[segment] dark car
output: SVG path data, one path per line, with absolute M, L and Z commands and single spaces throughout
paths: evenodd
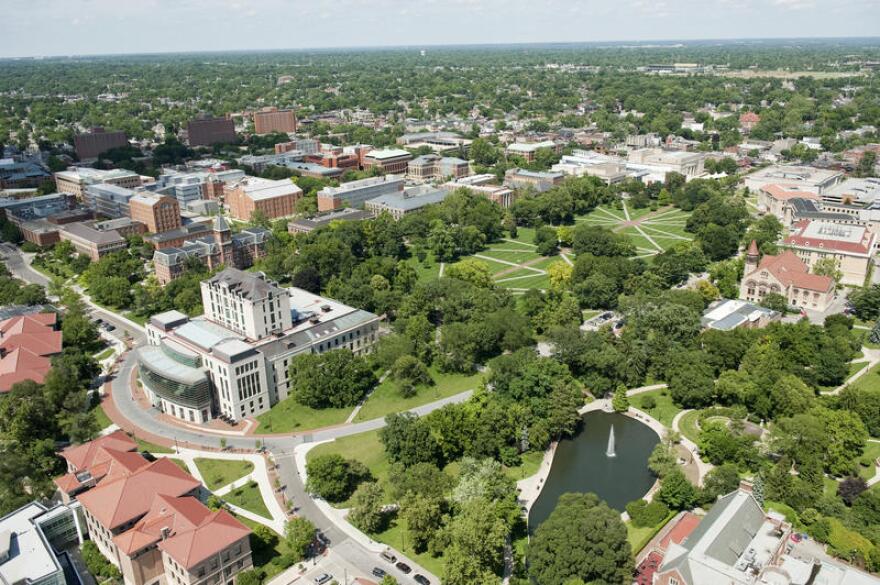
M 417 574 L 413 576 L 414 581 L 415 581 L 421 585 L 430 585 L 430 581 L 424 576 L 420 574 Z
M 374 567 L 371 572 L 372 572 L 372 575 L 380 579 L 385 577 L 387 573 L 382 569 L 378 567 Z
M 412 570 L 410 566 L 405 563 L 401 561 L 401 562 L 396 563 L 396 568 L 405 574 L 409 574 Z

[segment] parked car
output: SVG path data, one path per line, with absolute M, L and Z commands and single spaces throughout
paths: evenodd
M 397 559 L 395 555 L 388 550 L 385 550 L 380 553 L 380 557 L 381 557 L 388 562 L 393 564 L 397 562 Z
M 317 585 L 323 585 L 333 580 L 333 576 L 327 573 L 323 573 L 314 578 L 314 583 Z
M 430 585 L 430 581 L 424 576 L 420 574 L 416 574 L 413 578 L 419 585 Z
M 374 567 L 371 572 L 372 572 L 372 575 L 376 577 L 381 579 L 385 577 L 387 573 L 382 569 L 378 567 Z
M 410 566 L 405 563 L 401 561 L 396 563 L 396 568 L 405 574 L 409 574 L 412 570 Z

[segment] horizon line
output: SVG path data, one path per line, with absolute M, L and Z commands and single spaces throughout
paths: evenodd
M 607 48 L 679 48 L 686 43 L 697 43 L 737 44 L 749 42 L 756 43 L 765 43 L 799 41 L 817 42 L 846 41 L 875 41 L 880 47 L 880 36 L 816 36 L 810 37 L 792 36 L 790 37 L 735 37 L 672 39 L 611 40 L 603 41 L 552 41 L 496 43 L 443 43 L 379 45 L 324 46 L 277 48 L 190 50 L 119 53 L 77 53 L 46 55 L 8 56 L 0 56 L 0 62 L 9 61 L 35 61 L 55 59 L 79 59 L 121 57 L 192 55 L 257 54 L 310 52 L 341 52 L 426 49 L 455 49 L 478 48 L 485 49 L 515 47 L 562 47 L 591 46 L 598 49 Z

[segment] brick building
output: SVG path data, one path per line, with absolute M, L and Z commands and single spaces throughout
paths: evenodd
M 130 199 L 129 204 L 131 219 L 143 223 L 146 227 L 146 231 L 153 233 L 159 233 L 181 228 L 180 206 L 176 198 L 154 194 L 140 193 Z
M 260 210 L 267 218 L 272 219 L 289 216 L 294 213 L 296 203 L 303 195 L 302 189 L 288 180 L 271 180 L 254 177 L 248 177 L 237 183 L 227 186 L 225 193 L 225 201 L 233 218 L 245 221 L 250 220 L 254 211 Z
M 405 174 L 407 170 L 407 165 L 413 158 L 412 154 L 405 150 L 399 149 L 386 149 L 382 150 L 371 150 L 363 156 L 363 165 L 365 170 L 376 168 L 380 169 L 384 173 L 392 173 Z
M 111 149 L 128 146 L 128 139 L 125 133 L 120 131 L 116 132 L 106 132 L 103 128 L 95 127 L 88 133 L 74 135 L 74 147 L 80 160 L 96 159 L 101 154 Z
M 206 494 L 199 482 L 168 458 L 160 458 L 151 462 L 135 451 L 136 444 L 119 431 L 61 452 L 67 463 L 67 474 L 55 480 L 65 497 L 75 496 L 81 506 L 89 536 L 103 556 L 121 572 L 125 585 L 167 584 L 186 585 L 233 585 L 237 574 L 253 567 L 249 538 L 251 531 L 224 509 L 212 511 L 199 500 Z
M 259 135 L 276 132 L 281 133 L 295 133 L 297 129 L 297 120 L 294 110 L 279 110 L 276 108 L 265 108 L 260 111 L 254 112 L 253 118 L 255 133 Z
M 233 120 L 226 118 L 209 118 L 199 118 L 189 121 L 187 128 L 189 146 L 210 146 L 216 144 L 236 142 L 236 137 Z

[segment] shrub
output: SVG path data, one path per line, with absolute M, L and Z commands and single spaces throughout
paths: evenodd
M 655 501 L 649 502 L 643 499 L 630 502 L 626 506 L 626 510 L 632 520 L 633 524 L 638 527 L 651 527 L 655 526 L 664 520 L 669 513 L 669 508 L 663 504 Z
M 646 410 L 650 410 L 656 407 L 656 399 L 652 396 L 645 396 L 641 398 L 640 403 L 642 409 Z

